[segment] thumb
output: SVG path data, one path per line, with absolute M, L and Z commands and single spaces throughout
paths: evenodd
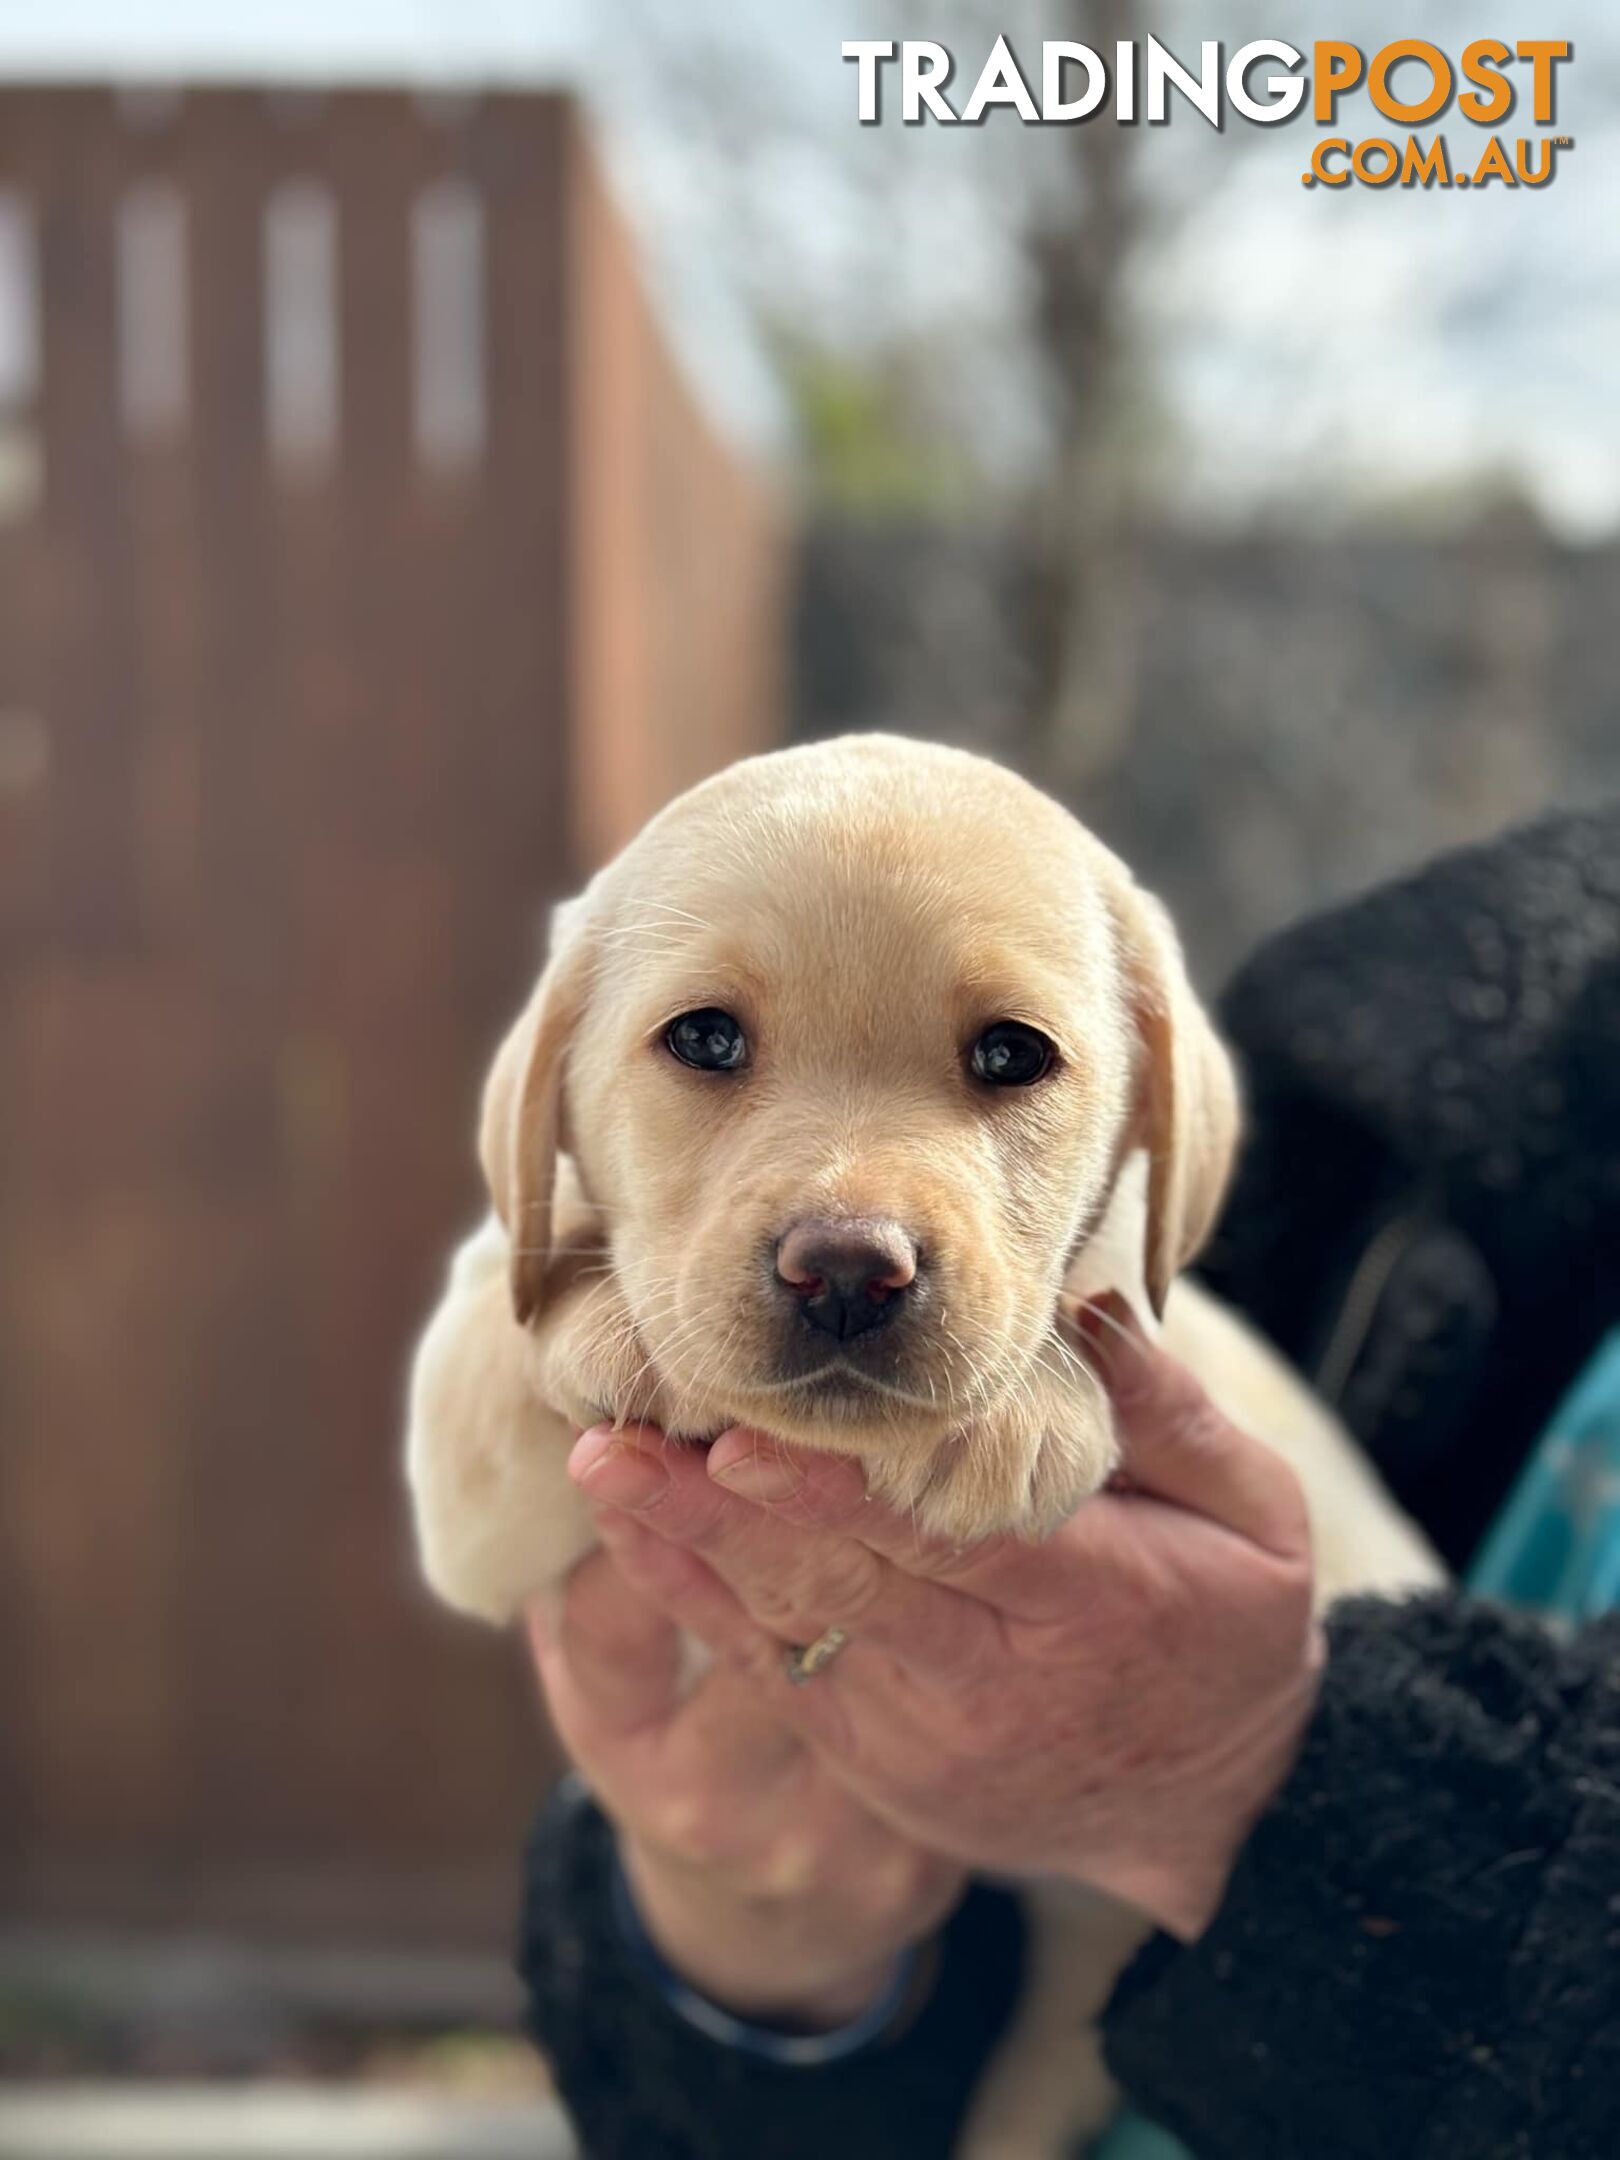
M 1215 1522 L 1270 1551 L 1294 1557 L 1309 1549 L 1309 1530 L 1300 1483 L 1281 1456 L 1231 1423 L 1210 1399 L 1194 1375 L 1169 1353 L 1149 1342 L 1126 1301 L 1115 1292 L 1082 1305 L 1077 1318 L 1082 1340 L 1110 1395 L 1129 1480 L 1150 1495 Z

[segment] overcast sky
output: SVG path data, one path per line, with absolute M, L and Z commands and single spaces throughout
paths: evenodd
M 1348 505 L 1492 472 L 1517 478 L 1562 529 L 1581 535 L 1620 531 L 1620 9 L 1610 0 L 1564 0 L 1555 24 L 1527 23 L 1523 0 L 1428 0 L 1418 23 L 1407 0 L 1172 0 L 1149 15 L 1174 38 L 1348 35 L 1364 46 L 1418 30 L 1454 51 L 1473 36 L 1567 33 L 1577 53 L 1564 75 L 1559 127 L 1577 140 L 1552 188 L 1480 194 L 1303 190 L 1298 178 L 1315 131 L 1306 119 L 1272 130 L 1234 124 L 1218 139 L 1189 111 L 1140 143 L 1140 169 L 1166 213 L 1138 271 L 1137 310 L 1181 448 L 1173 483 L 1187 506 L 1219 518 L 1277 502 Z M 774 412 L 755 349 L 738 328 L 761 293 L 822 337 L 855 348 L 914 335 L 959 355 L 987 428 L 1004 427 L 1009 459 L 1031 453 L 1021 392 L 998 419 L 982 385 L 1016 379 L 1017 325 L 1028 298 L 1022 264 L 1007 244 L 1005 175 L 1011 160 L 1062 156 L 1059 131 L 1022 143 L 1008 115 L 977 129 L 860 130 L 842 37 L 933 33 L 947 38 L 969 78 L 999 27 L 1038 40 L 1041 0 L 930 8 L 866 0 L 136 0 L 0 0 L 0 74 L 574 81 L 592 100 L 613 168 L 696 371 L 712 376 L 740 425 L 768 431 Z M 1476 132 L 1452 120 L 1454 143 Z

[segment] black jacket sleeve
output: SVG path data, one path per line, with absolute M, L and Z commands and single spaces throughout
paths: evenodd
M 1231 1194 L 1199 1272 L 1269 1337 L 1332 1403 L 1402 1503 L 1460 1572 L 1496 1513 L 1558 1401 L 1620 1311 L 1620 803 L 1551 817 L 1458 852 L 1271 938 L 1240 971 L 1221 1000 L 1220 1020 L 1244 1073 L 1249 1129 Z
M 900 2012 L 884 2035 L 843 2060 L 809 2068 L 767 2061 L 709 2038 L 675 2012 L 631 1950 L 616 1912 L 612 1831 L 580 1784 L 568 1780 L 543 1810 L 529 1847 L 519 1963 L 528 1988 L 531 2030 L 547 2056 L 588 2160 L 946 2160 L 974 2085 L 1009 2020 L 1022 1979 L 1023 1925 L 1014 1899 L 982 1887 L 972 1887 L 919 1971 L 914 2006 Z
M 1535 1623 L 1460 1596 L 1440 1594 L 1403 1605 L 1357 1599 L 1335 1613 L 1324 1695 L 1295 1774 L 1246 1847 L 1215 1923 L 1190 1949 L 1156 1937 L 1124 1976 L 1103 2022 L 1108 2061 L 1141 2110 L 1177 2132 L 1203 2160 L 1569 2160 L 1612 2160 L 1620 2151 L 1620 1615 L 1563 1643 Z

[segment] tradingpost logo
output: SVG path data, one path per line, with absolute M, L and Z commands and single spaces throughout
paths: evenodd
M 1220 131 L 1229 114 L 1257 127 L 1290 123 L 1307 110 L 1318 132 L 1300 176 L 1305 187 L 1537 188 L 1550 184 L 1573 140 L 1556 132 L 1560 71 L 1574 56 L 1570 39 L 1475 40 L 1454 54 L 1423 38 L 1398 39 L 1370 51 L 1348 41 L 1326 39 L 1302 49 L 1281 40 L 1257 39 L 1228 55 L 1221 41 L 1203 40 L 1196 68 L 1155 37 L 1119 42 L 1106 52 L 1068 39 L 1044 42 L 1038 68 L 1028 73 L 1000 35 L 969 81 L 949 48 L 931 40 L 847 40 L 841 54 L 856 70 L 858 120 L 878 126 L 896 107 L 901 125 L 978 124 L 1008 112 L 1024 125 L 1073 125 L 1111 117 L 1117 124 L 1164 126 L 1181 107 Z

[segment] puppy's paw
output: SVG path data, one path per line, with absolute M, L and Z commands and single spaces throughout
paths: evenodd
M 925 1465 L 885 1469 L 874 1481 L 874 1490 L 908 1508 L 928 1532 L 962 1543 L 1003 1532 L 1037 1540 L 1051 1533 L 1105 1483 L 1118 1461 L 1118 1449 L 1106 1396 L 1100 1384 L 1078 1362 L 1055 1369 L 1043 1362 L 991 1410 L 948 1437 Z
M 531 1383 L 542 1400 L 576 1427 L 643 1422 L 674 1430 L 678 1428 L 677 1408 L 661 1381 L 616 1280 L 609 1276 L 577 1287 L 530 1332 Z

